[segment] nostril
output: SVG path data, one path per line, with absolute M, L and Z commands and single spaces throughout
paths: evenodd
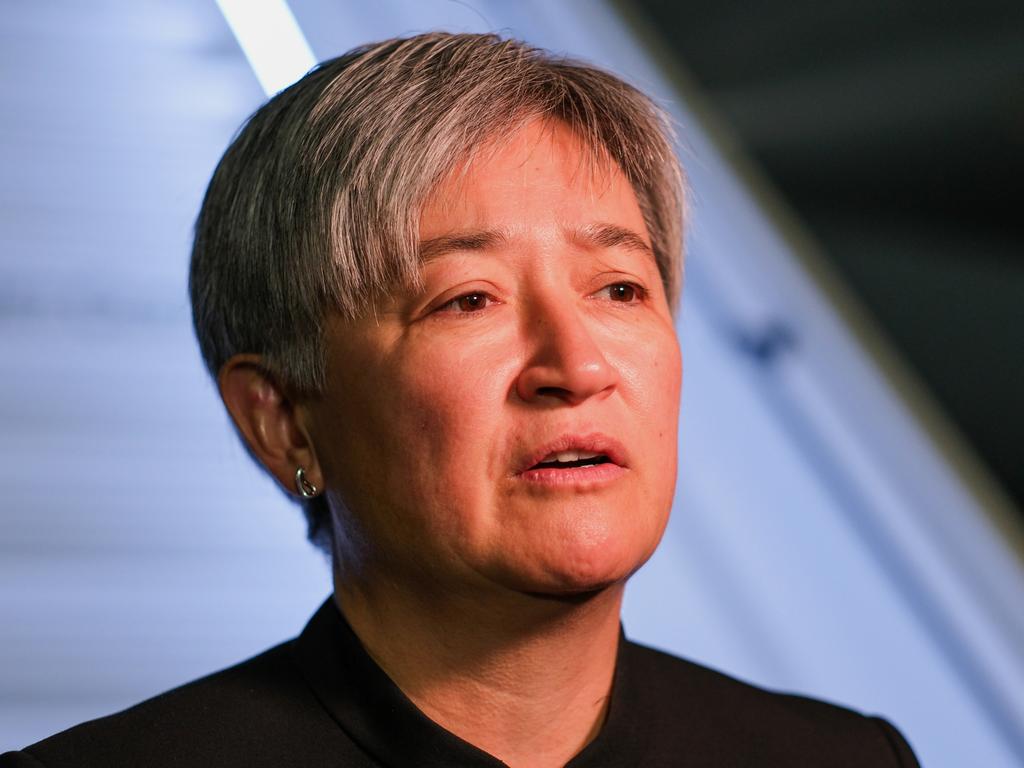
M 568 389 L 557 387 L 541 387 L 536 390 L 536 395 L 544 395 L 562 398 L 564 398 L 570 395 L 570 393 Z
M 593 360 L 551 359 L 535 359 L 527 362 L 517 378 L 516 385 L 517 394 L 522 400 L 539 404 L 550 404 L 563 403 L 569 405 L 577 405 L 596 395 L 609 392 L 615 387 L 617 375 L 613 368 L 602 358 Z

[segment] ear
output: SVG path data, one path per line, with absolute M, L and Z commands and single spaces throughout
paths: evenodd
M 323 488 L 323 477 L 312 442 L 301 420 L 301 407 L 291 400 L 279 382 L 272 377 L 262 359 L 256 355 L 235 355 L 223 365 L 218 376 L 218 385 L 222 399 L 235 424 L 252 452 L 286 490 L 293 494 L 297 493 L 295 482 L 296 470 L 301 466 L 307 479 L 318 488 Z

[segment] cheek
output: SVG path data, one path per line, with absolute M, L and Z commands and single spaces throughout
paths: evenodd
M 426 348 L 405 360 L 400 369 L 392 372 L 392 380 L 400 383 L 393 391 L 393 424 L 400 425 L 394 450 L 406 455 L 422 492 L 440 499 L 467 498 L 484 491 L 479 480 L 494 477 L 498 467 L 504 423 L 505 405 L 510 385 L 510 371 L 514 366 L 507 353 L 495 348 L 456 344 Z
M 671 415 L 672 426 L 671 431 L 674 440 L 677 426 L 682 386 L 683 368 L 682 354 L 679 346 L 678 339 L 673 333 L 662 348 L 654 357 L 652 364 L 656 373 L 659 384 L 659 396 L 664 403 L 664 410 Z
M 666 455 L 665 460 L 670 466 L 674 478 L 678 440 L 678 424 L 682 379 L 682 357 L 677 338 L 674 333 L 654 356 L 651 363 L 655 374 L 655 392 L 653 396 L 657 401 L 652 408 L 657 426 L 655 433 Z
M 650 471 L 645 485 L 648 491 L 660 501 L 665 496 L 671 497 L 676 475 L 679 405 L 682 376 L 682 360 L 677 338 L 673 332 L 652 334 L 651 343 L 632 346 L 628 352 L 628 363 L 624 362 L 621 369 L 625 394 L 636 425 L 635 438 L 640 441 L 650 462 Z
M 449 557 L 444 552 L 470 550 L 485 546 L 492 521 L 496 480 L 502 471 L 502 437 L 507 431 L 504 407 L 508 389 L 506 361 L 497 360 L 478 347 L 470 351 L 469 345 L 450 345 L 444 349 L 428 349 L 404 361 L 404 369 L 394 372 L 394 381 L 402 383 L 393 390 L 391 422 L 395 442 L 387 452 L 397 465 L 390 481 L 396 487 L 391 496 L 408 531 L 406 539 L 414 547 L 433 552 L 433 559 Z
M 483 405 L 483 380 L 468 366 L 452 367 L 453 361 L 427 354 L 421 358 L 403 360 L 401 366 L 382 366 L 372 380 L 365 375 L 353 378 L 347 396 L 332 417 L 332 432 L 345 438 L 333 443 L 340 448 L 332 460 L 345 505 L 365 528 L 365 537 L 373 549 L 388 550 L 391 556 L 414 563 L 418 552 L 441 558 L 445 542 L 460 541 L 470 536 L 471 511 L 478 503 L 480 482 L 472 483 L 480 471 L 471 464 L 485 454 L 479 448 L 481 426 L 491 422 Z
M 625 390 L 624 394 L 635 411 L 649 428 L 658 425 L 663 425 L 674 434 L 678 416 L 682 374 L 682 360 L 677 338 L 672 331 L 650 335 L 647 343 L 641 344 L 631 343 L 620 347 L 619 369 Z M 659 435 L 667 430 L 657 429 Z
M 440 455 L 467 450 L 479 443 L 501 415 L 508 387 L 503 370 L 509 363 L 496 354 L 490 354 L 483 350 L 456 345 L 448 349 L 428 350 L 406 361 L 402 369 L 394 372 L 394 381 L 402 383 L 396 389 L 396 407 L 418 416 L 413 425 L 424 439 L 431 440 Z

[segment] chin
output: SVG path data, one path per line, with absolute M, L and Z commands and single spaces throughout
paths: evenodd
M 500 539 L 502 545 L 491 550 L 491 578 L 523 594 L 580 600 L 621 587 L 653 554 L 660 541 L 668 515 L 652 505 L 635 505 L 631 515 L 622 514 L 623 504 L 597 503 L 589 499 L 583 504 L 563 504 L 555 513 L 545 516 L 533 514 L 531 524 L 506 531 Z M 519 519 L 530 519 L 525 513 Z
M 568 606 L 579 606 L 588 603 L 599 596 L 604 594 L 615 585 L 611 584 L 604 587 L 587 590 L 560 592 L 531 592 L 525 593 L 532 597 L 553 604 Z
M 524 591 L 553 598 L 569 598 L 579 601 L 602 593 L 611 588 L 623 586 L 630 576 L 643 565 L 653 553 L 658 541 L 641 542 L 627 538 L 610 538 L 602 540 L 585 539 L 571 542 L 562 541 L 558 551 L 547 553 L 543 561 L 536 564 L 531 582 Z

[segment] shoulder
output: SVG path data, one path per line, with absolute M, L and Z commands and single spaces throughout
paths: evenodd
M 774 692 L 741 681 L 717 671 L 638 644 L 626 644 L 631 678 L 639 684 L 633 703 L 657 723 L 657 732 L 665 735 L 664 748 L 714 756 L 708 764 L 806 765 L 827 766 L 918 766 L 913 753 L 898 730 L 881 718 L 866 716 L 844 707 L 799 695 Z
M 345 754 L 353 749 L 318 702 L 292 661 L 292 641 L 275 647 L 247 661 L 162 694 L 116 714 L 81 724 L 30 746 L 20 752 L 0 756 L 0 768 L 46 768 L 131 765 L 164 766 L 216 765 L 221 766 L 295 765 L 322 762 L 324 754 Z

